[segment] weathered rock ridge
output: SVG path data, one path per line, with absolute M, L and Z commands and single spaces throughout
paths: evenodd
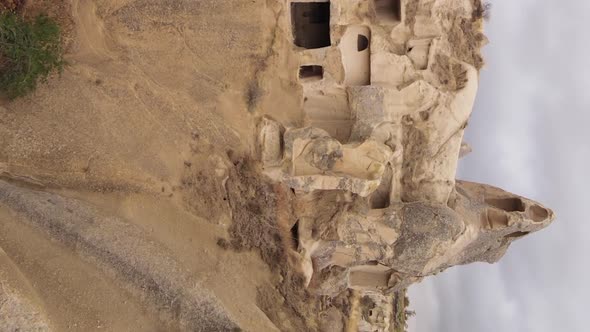
M 486 40 L 482 33 L 481 2 L 475 1 L 378 1 L 372 3 L 352 1 L 330 3 L 329 34 L 321 48 L 317 35 L 323 33 L 316 16 L 327 15 L 327 10 L 317 3 L 291 3 L 291 22 L 294 30 L 296 46 L 291 53 L 300 63 L 299 81 L 302 89 L 303 121 L 298 124 L 274 118 L 272 114 L 261 119 L 258 138 L 260 160 L 267 176 L 292 188 L 296 194 L 296 224 L 292 225 L 298 242 L 294 249 L 301 257 L 301 266 L 310 292 L 334 298 L 348 290 L 355 290 L 379 303 L 393 303 L 392 295 L 427 276 L 438 273 L 452 266 L 477 262 L 496 262 L 503 256 L 512 241 L 548 226 L 554 218 L 553 212 L 538 203 L 490 186 L 454 180 L 458 159 L 471 150 L 462 140 L 475 100 L 482 61 L 479 52 Z M 389 331 L 392 312 L 384 309 L 379 318 L 363 316 L 354 328 L 364 331 Z
M 55 9 L 67 26 L 68 68 L 33 95 L 0 105 L 0 330 L 169 331 L 399 331 L 404 329 L 399 295 L 410 285 L 455 265 L 498 261 L 513 241 L 548 226 L 555 217 L 552 211 L 541 204 L 494 187 L 455 179 L 458 160 L 472 149 L 462 140 L 476 97 L 484 43 L 481 0 L 215 0 L 189 1 L 132 0 L 108 1 L 57 0 Z

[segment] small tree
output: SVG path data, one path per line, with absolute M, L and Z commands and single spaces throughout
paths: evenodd
M 30 21 L 24 19 L 15 13 L 7 12 L 0 14 L 0 93 L 4 94 L 11 99 L 27 94 L 35 89 L 39 81 L 46 81 L 49 75 L 54 72 L 61 72 L 64 64 L 60 30 L 59 26 L 51 19 L 43 15 L 38 16 Z

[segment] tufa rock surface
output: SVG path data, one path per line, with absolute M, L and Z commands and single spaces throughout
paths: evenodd
M 8 102 L 0 99 L 0 331 L 80 331 L 403 331 L 406 287 L 455 265 L 499 261 L 513 241 L 547 227 L 555 217 L 552 211 L 538 202 L 486 185 L 456 180 L 457 161 L 472 150 L 463 140 L 477 92 L 484 44 L 483 19 L 485 8 L 480 0 L 177 0 L 98 1 L 58 0 L 47 2 L 27 2 L 27 13 L 46 12 L 62 24 L 68 65 L 61 77 L 52 78 L 31 96 Z

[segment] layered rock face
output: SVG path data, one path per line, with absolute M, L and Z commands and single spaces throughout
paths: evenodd
M 493 187 L 455 179 L 458 160 L 471 149 L 462 139 L 477 94 L 479 71 L 484 63 L 480 51 L 486 40 L 482 31 L 483 6 L 479 0 L 219 0 L 57 1 L 50 8 L 64 17 L 69 64 L 62 77 L 40 87 L 34 96 L 0 104 L 0 330 L 175 331 L 400 331 L 405 327 L 395 317 L 404 314 L 396 294 L 410 285 L 454 265 L 500 260 L 512 241 L 550 225 L 554 212 L 538 203 Z
M 299 250 L 305 255 L 309 287 L 316 288 L 319 293 L 334 296 L 347 288 L 384 292 L 401 290 L 426 276 L 438 273 L 449 267 L 474 262 L 496 262 L 501 258 L 512 241 L 549 225 L 553 218 L 553 213 L 537 203 L 490 186 L 466 182 L 457 182 L 448 205 L 424 201 L 393 203 L 385 208 L 371 208 L 366 200 L 342 193 L 335 203 L 335 214 L 327 215 L 319 211 L 328 209 L 321 193 L 306 194 L 298 218 Z
M 266 117 L 261 119 L 258 138 L 260 158 L 265 173 L 275 181 L 288 185 L 296 194 L 296 218 L 297 250 L 310 292 L 333 298 L 348 290 L 357 290 L 357 296 L 371 299 L 370 303 L 384 303 L 376 316 L 359 315 L 355 328 L 362 331 L 386 331 L 390 330 L 392 293 L 452 266 L 477 262 L 496 262 L 503 256 L 512 241 L 549 225 L 554 218 L 553 212 L 538 203 L 491 186 L 454 180 L 458 159 L 471 150 L 462 140 L 475 99 L 482 60 L 479 52 L 486 40 L 482 33 L 482 4 L 478 1 L 348 1 L 332 2 L 290 2 L 290 13 L 295 45 L 292 56 L 300 60 L 299 80 L 302 90 L 302 121 L 299 125 Z

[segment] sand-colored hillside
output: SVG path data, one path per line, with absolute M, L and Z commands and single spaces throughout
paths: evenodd
M 256 287 L 269 280 L 269 271 L 255 253 L 234 254 L 220 248 L 215 241 L 224 237 L 232 219 L 224 187 L 232 162 L 248 154 L 253 136 L 252 96 L 248 93 L 256 73 L 266 57 L 271 39 L 272 12 L 263 1 L 75 1 L 58 3 L 33 2 L 28 11 L 47 11 L 65 26 L 68 64 L 62 75 L 40 86 L 33 95 L 10 102 L 4 100 L 0 107 L 0 179 L 16 184 L 76 198 L 108 215 L 121 217 L 140 231 L 142 240 L 157 243 L 196 281 L 185 281 L 175 287 L 201 287 L 212 293 L 241 325 L 251 330 L 272 330 L 268 321 L 255 304 Z M 0 246 L 8 255 L 12 265 L 1 267 L 22 276 L 15 286 L 30 285 L 37 310 L 55 330 L 104 330 L 133 331 L 166 330 L 175 324 L 168 309 L 148 309 L 157 295 L 141 295 L 141 285 L 123 279 L 117 272 L 107 273 L 93 262 L 103 254 L 83 253 L 74 249 L 80 245 L 57 242 L 27 216 L 23 217 L 3 205 L 0 217 Z M 46 212 L 57 219 L 67 210 Z

